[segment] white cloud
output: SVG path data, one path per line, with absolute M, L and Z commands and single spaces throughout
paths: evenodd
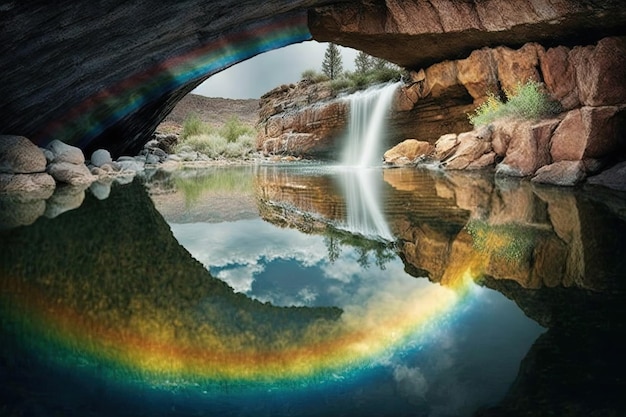
M 256 56 L 233 66 L 211 77 L 195 89 L 192 93 L 212 97 L 221 97 L 237 99 L 258 98 L 265 93 L 282 84 L 294 83 L 300 80 L 302 72 L 309 69 L 321 71 L 321 65 L 327 44 L 314 41 L 309 41 L 303 43 L 291 45 Z M 354 59 L 359 51 L 348 48 L 340 47 L 344 70 L 354 70 Z

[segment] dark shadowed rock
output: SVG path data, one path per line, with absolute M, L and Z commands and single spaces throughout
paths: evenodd
M 610 168 L 599 174 L 592 177 L 588 178 L 587 183 L 595 185 L 599 185 L 613 189 L 622 191 L 626 191 L 626 162 L 622 162 Z
M 531 180 L 532 182 L 564 186 L 573 186 L 578 184 L 584 180 L 586 176 L 583 163 L 580 161 L 561 161 L 539 168 Z

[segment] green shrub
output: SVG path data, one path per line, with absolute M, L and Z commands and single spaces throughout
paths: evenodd
M 474 113 L 468 115 L 471 124 L 475 126 L 480 126 L 488 124 L 498 119 L 508 117 L 532 120 L 558 113 L 562 110 L 560 104 L 552 99 L 545 91 L 542 84 L 535 81 L 529 80 L 524 84 L 518 83 L 513 91 L 506 91 L 506 101 L 504 102 L 498 97 L 492 93 L 488 95 L 487 100 L 476 109 Z
M 256 143 L 254 129 L 240 121 L 236 116 L 231 117 L 222 127 L 217 130 L 209 124 L 202 122 L 197 115 L 193 114 L 185 120 L 183 127 L 183 132 L 181 135 L 181 141 L 176 147 L 176 152 L 180 152 L 185 146 L 189 147 L 194 151 L 204 154 L 211 158 L 215 159 L 220 157 L 235 158 L 241 158 L 255 151 Z
M 219 130 L 219 134 L 225 138 L 229 142 L 236 142 L 238 138 L 245 135 L 250 135 L 254 133 L 253 129 L 249 126 L 241 122 L 237 116 L 231 116 L 227 121 Z
M 183 127 L 181 135 L 181 139 L 184 140 L 189 137 L 199 135 L 208 135 L 213 133 L 213 127 L 208 124 L 203 122 L 197 114 L 191 112 L 183 122 Z

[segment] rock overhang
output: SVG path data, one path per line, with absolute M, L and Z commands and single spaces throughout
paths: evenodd
M 48 3 L 36 0 L 31 2 L 3 2 L 0 8 L 0 41 L 10 48 L 0 61 L 3 82 L 0 86 L 0 133 L 25 135 L 42 146 L 56 138 L 79 146 L 88 152 L 97 148 L 107 148 L 115 155 L 136 152 L 150 137 L 155 128 L 180 99 L 212 74 L 259 53 L 310 39 L 333 42 L 357 48 L 408 67 L 416 67 L 431 61 L 453 58 L 488 44 L 516 44 L 531 40 L 575 39 L 625 31 L 626 9 L 618 0 L 589 1 L 583 6 L 574 1 L 563 1 L 556 6 L 548 1 L 522 1 L 513 3 L 502 0 L 425 2 L 420 0 L 353 1 L 273 0 L 263 3 L 222 0 L 211 2 L 186 1 L 164 4 L 155 0 L 111 1 L 95 4 L 83 0 L 63 1 L 52 7 Z

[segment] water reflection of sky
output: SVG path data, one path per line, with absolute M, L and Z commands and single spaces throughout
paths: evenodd
M 385 264 L 383 270 L 376 265 L 374 259 L 370 259 L 366 269 L 358 261 L 360 255 L 355 248 L 343 244 L 338 258 L 333 262 L 329 262 L 327 245 L 323 236 L 305 234 L 293 229 L 278 228 L 260 219 L 223 223 L 170 224 L 175 236 L 192 255 L 201 262 L 217 277 L 228 283 L 235 291 L 244 293 L 261 301 L 283 306 L 338 306 L 344 308 L 349 305 L 363 303 L 355 297 L 370 297 L 383 287 L 388 291 L 395 287 L 411 286 L 416 287 L 428 285 L 426 281 L 411 277 L 404 272 L 402 262 L 396 257 Z M 367 258 L 374 258 L 372 253 Z
M 225 223 L 170 224 L 178 241 L 214 274 L 236 290 L 256 299 L 276 305 L 337 306 L 344 310 L 344 317 L 359 317 L 362 323 L 367 322 L 367 314 L 384 314 L 385 309 L 409 314 L 410 309 L 401 307 L 409 298 L 412 303 L 427 303 L 427 297 L 436 297 L 446 289 L 423 278 L 415 278 L 404 272 L 404 266 L 398 256 L 391 259 L 382 270 L 372 261 L 366 269 L 357 262 L 359 255 L 356 249 L 346 245 L 342 246 L 339 257 L 333 262 L 328 261 L 328 249 L 323 236 L 304 234 L 297 230 L 276 227 L 259 219 Z M 416 339 L 407 341 L 403 347 L 380 357 L 370 376 L 372 382 L 361 385 L 358 390 L 364 405 L 376 404 L 374 411 L 393 410 L 400 415 L 410 410 L 420 415 L 438 416 L 467 415 L 479 405 L 494 404 L 505 394 L 516 375 L 522 358 L 543 329 L 525 316 L 512 302 L 499 293 L 472 284 L 466 300 L 453 311 L 430 325 L 430 330 Z M 329 393 L 335 406 L 349 406 L 341 398 Z M 352 405 L 359 400 L 351 388 L 347 397 Z M 396 402 L 385 407 L 385 398 Z M 357 415 L 369 415 L 364 408 Z

